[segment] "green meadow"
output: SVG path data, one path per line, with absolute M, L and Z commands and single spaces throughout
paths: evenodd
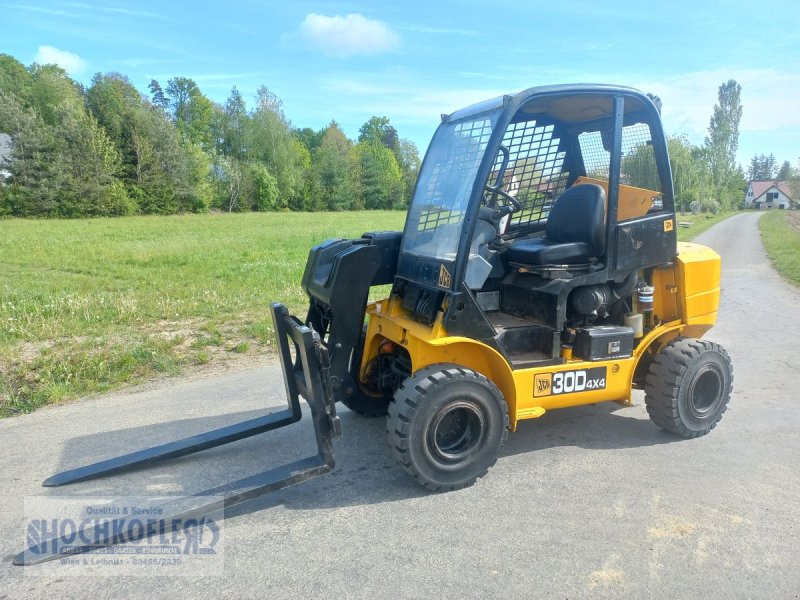
M 331 237 L 356 237 L 365 231 L 402 228 L 404 213 L 393 211 L 367 211 L 340 213 L 272 213 L 222 214 L 77 220 L 0 220 L 0 415 L 28 411 L 42 405 L 149 378 L 160 373 L 176 374 L 188 365 L 209 363 L 237 355 L 266 353 L 274 343 L 268 305 L 275 300 L 285 303 L 294 311 L 305 311 L 306 300 L 299 285 L 309 248 Z

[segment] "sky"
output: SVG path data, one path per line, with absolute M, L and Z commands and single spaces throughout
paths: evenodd
M 251 106 L 257 87 L 265 85 L 283 100 L 285 111 L 294 126 L 318 129 L 335 119 L 351 138 L 371 115 L 388 116 L 401 136 L 413 140 L 423 153 L 442 115 L 477 101 L 539 85 L 584 82 L 630 85 L 662 97 L 665 132 L 686 135 L 693 143 L 702 144 L 720 83 L 732 78 L 741 83 L 743 108 L 738 158 L 746 169 L 753 154 L 774 153 L 779 162 L 800 160 L 800 2 L 796 0 L 710 0 L 634 1 L 430 0 L 331 2 L 229 0 L 225 2 L 140 0 L 136 2 L 21 0 L 0 3 L 0 50 L 25 63 L 58 63 L 74 78 L 88 85 L 95 72 L 121 72 L 145 93 L 151 78 L 163 83 L 175 76 L 192 77 L 208 97 L 222 104 L 235 84 Z

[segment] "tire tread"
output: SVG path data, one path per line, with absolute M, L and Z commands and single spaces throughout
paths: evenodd
M 433 365 L 420 371 L 409 378 L 398 387 L 393 400 L 388 406 L 387 427 L 388 441 L 398 464 L 423 487 L 436 492 L 452 491 L 469 487 L 486 474 L 504 448 L 508 433 L 509 423 L 507 406 L 504 411 L 503 434 L 494 460 L 479 472 L 476 477 L 462 484 L 452 485 L 443 485 L 432 481 L 420 473 L 414 466 L 410 456 L 410 432 L 414 413 L 423 402 L 425 397 L 440 387 L 459 380 L 468 381 L 476 381 L 485 386 L 502 399 L 502 395 L 494 384 L 488 378 L 470 369 L 448 365 Z
M 645 401 L 648 414 L 651 420 L 664 430 L 686 438 L 695 438 L 706 434 L 716 426 L 727 408 L 733 381 L 732 363 L 728 354 L 719 344 L 706 340 L 680 337 L 672 341 L 662 348 L 653 360 L 645 380 Z M 722 406 L 706 430 L 694 430 L 687 427 L 682 420 L 678 408 L 678 397 L 683 376 L 694 361 L 704 352 L 713 352 L 721 356 L 727 364 L 730 379 L 728 387 L 725 391 Z

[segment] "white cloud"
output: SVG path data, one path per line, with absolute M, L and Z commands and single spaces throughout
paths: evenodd
M 366 17 L 358 13 L 331 16 L 309 13 L 303 21 L 298 32 L 300 38 L 326 55 L 337 58 L 344 58 L 360 55 L 373 55 L 387 52 L 397 45 L 398 37 L 384 22 Z
M 87 68 L 88 63 L 77 54 L 50 46 L 39 46 L 37 53 L 34 58 L 34 61 L 40 64 L 55 64 L 61 67 L 72 75 L 80 73 Z

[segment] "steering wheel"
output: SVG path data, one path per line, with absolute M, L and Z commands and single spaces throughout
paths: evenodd
M 507 147 L 501 145 L 499 149 L 503 156 L 501 166 L 493 186 L 487 182 L 484 189 L 491 194 L 491 202 L 487 205 L 491 208 L 500 210 L 504 216 L 512 213 L 523 208 L 519 201 L 513 196 L 502 189 L 503 185 L 503 180 L 510 158 L 510 153 Z M 501 196 L 509 203 L 501 207 L 497 207 L 497 195 Z
M 496 198 L 492 202 L 491 207 L 500 210 L 506 214 L 510 214 L 523 208 L 520 202 L 515 197 L 501 189 L 500 187 L 491 186 L 487 184 L 484 188 L 494 196 L 495 194 L 500 196 L 507 200 L 509 204 L 501 207 L 497 207 Z

